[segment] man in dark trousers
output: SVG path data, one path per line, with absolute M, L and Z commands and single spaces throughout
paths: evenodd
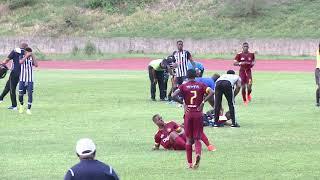
M 229 109 L 231 117 L 232 123 L 231 128 L 240 127 L 236 120 L 234 104 L 234 100 L 236 96 L 239 92 L 241 87 L 241 80 L 239 76 L 235 74 L 236 73 L 232 70 L 228 70 L 226 74 L 221 75 L 217 80 L 215 86 L 215 105 L 214 109 L 215 111 L 215 115 L 214 117 L 215 123 L 214 127 L 218 127 L 217 124 L 219 120 L 219 116 L 221 107 L 222 98 L 223 94 L 224 94 L 228 102 Z
M 169 64 L 169 58 L 164 58 L 166 59 L 159 59 L 153 60 L 149 63 L 148 68 L 149 77 L 151 85 L 150 84 L 151 99 L 152 101 L 156 101 L 156 97 L 155 99 L 156 93 L 156 86 L 158 83 L 160 94 L 160 99 L 161 101 L 165 101 L 166 95 L 166 90 L 167 86 L 164 84 L 167 83 L 167 80 L 165 80 L 165 70 L 169 70 L 170 69 Z
M 9 78 L 3 91 L 0 96 L 0 102 L 2 102 L 5 96 L 10 92 L 10 94 L 12 105 L 7 109 L 16 110 L 17 110 L 16 90 L 17 85 L 19 81 L 21 67 L 19 61 L 19 60 L 23 58 L 24 54 L 24 49 L 28 47 L 28 44 L 26 43 L 21 43 L 19 47 L 20 48 L 15 48 L 15 49 L 11 51 L 7 58 L 4 60 L 2 64 L 6 65 L 11 59 L 13 61 L 12 64 L 11 72 Z
M 96 147 L 92 140 L 88 138 L 83 138 L 78 141 L 76 145 L 76 152 L 81 162 L 77 164 L 68 170 L 64 178 L 64 180 L 119 180 L 119 178 L 114 170 L 111 166 L 107 165 L 104 163 L 94 159 L 95 157 L 96 151 Z

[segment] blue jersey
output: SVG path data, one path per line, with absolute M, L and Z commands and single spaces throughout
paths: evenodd
M 69 169 L 65 176 L 64 180 L 119 180 L 119 178 L 116 173 L 111 166 L 109 166 L 97 160 L 81 160 L 80 163 L 76 164 L 76 165 Z
M 202 71 L 204 70 L 204 66 L 199 62 L 194 61 L 195 65 L 195 69 L 196 68 Z M 191 69 L 193 69 L 193 67 L 190 61 L 189 61 L 187 65 L 188 70 Z
M 213 91 L 215 87 L 215 83 L 212 78 L 206 78 L 200 77 L 195 79 L 197 82 L 201 82 L 208 86 L 209 87 L 210 87 Z

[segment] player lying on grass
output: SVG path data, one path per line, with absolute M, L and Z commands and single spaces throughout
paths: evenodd
M 176 122 L 172 121 L 165 123 L 162 118 L 159 114 L 157 114 L 152 117 L 153 122 L 157 125 L 159 129 L 157 133 L 156 133 L 154 137 L 155 141 L 155 145 L 153 149 L 153 150 L 157 150 L 160 148 L 160 144 L 163 148 L 167 149 L 172 150 L 185 150 L 186 142 L 186 137 L 184 132 L 184 128 L 178 124 Z M 205 144 L 206 145 L 208 150 L 211 151 L 215 151 L 216 149 L 214 145 L 210 144 L 210 143 L 206 135 L 203 133 L 201 137 L 201 139 Z
M 216 124 L 218 125 L 214 127 L 223 127 L 224 125 L 231 126 L 232 124 L 231 120 L 230 111 L 227 111 L 224 115 L 223 108 L 221 108 L 219 116 L 219 119 L 217 123 L 214 122 L 214 109 L 207 111 L 206 115 L 205 113 L 203 118 L 204 124 L 204 126 L 214 126 Z

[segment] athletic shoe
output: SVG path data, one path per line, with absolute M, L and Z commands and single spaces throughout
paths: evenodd
M 210 145 L 206 148 L 208 148 L 208 151 L 216 151 L 216 147 L 214 145 Z
M 237 123 L 235 124 L 233 124 L 229 127 L 234 128 L 239 128 L 241 126 Z
M 196 161 L 193 167 L 193 169 L 195 169 L 199 168 L 200 163 L 200 159 L 201 159 L 200 155 L 197 155 L 196 157 Z
M 0 100 L 0 103 L 4 102 L 3 101 L 3 100 L 4 99 Z
M 214 124 L 213 126 L 214 128 L 218 128 L 221 127 L 217 124 Z
M 155 98 L 151 98 L 151 101 L 156 101 L 156 99 Z
M 32 114 L 30 109 L 27 109 L 26 113 L 29 115 L 31 115 Z
M 320 103 L 316 103 L 316 106 L 319 107 L 320 107 Z
M 248 94 L 247 98 L 249 102 L 250 102 L 252 98 L 251 95 L 252 94 Z
M 24 109 L 23 105 L 19 105 L 19 113 L 23 113 Z
M 247 106 L 249 102 L 248 100 L 246 101 L 244 101 L 244 105 Z
M 18 108 L 16 107 L 11 106 L 7 108 L 10 110 L 18 110 Z
M 193 167 L 192 163 L 188 163 L 188 167 L 186 168 L 191 169 L 193 168 Z

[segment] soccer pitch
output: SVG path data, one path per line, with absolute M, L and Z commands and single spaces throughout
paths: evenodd
M 182 123 L 183 109 L 163 102 L 150 102 L 149 97 L 149 80 L 146 72 L 140 71 L 111 71 L 41 70 L 36 72 L 34 99 L 31 116 L 10 111 L 6 109 L 10 104 L 9 94 L 0 106 L 0 176 L 0 180 L 31 179 L 62 179 L 69 168 L 79 161 L 75 154 L 75 144 L 78 139 L 84 137 L 91 137 L 97 145 L 97 159 L 113 166 L 122 180 L 138 180 L 197 179 L 201 180 L 224 179 L 320 179 L 319 163 L 320 159 L 320 114 L 320 108 L 315 107 L 314 101 L 315 91 L 314 75 L 310 73 L 296 73 L 254 72 L 253 100 L 246 108 L 242 103 L 240 93 L 236 100 L 236 109 L 241 128 L 237 129 L 225 128 L 216 129 L 205 127 L 205 132 L 210 140 L 218 147 L 216 152 L 208 152 L 204 145 L 202 159 L 199 170 L 190 170 L 186 168 L 185 151 L 176 152 L 163 150 L 157 151 L 151 151 L 154 143 L 153 137 L 157 129 L 151 120 L 152 115 L 159 112 L 165 120 L 175 120 Z M 1 91 L 6 81 L 3 78 L 0 82 Z M 205 110 L 210 110 L 207 103 Z M 205 73 L 210 76 L 213 72 Z M 226 110 L 227 105 L 223 103 Z

